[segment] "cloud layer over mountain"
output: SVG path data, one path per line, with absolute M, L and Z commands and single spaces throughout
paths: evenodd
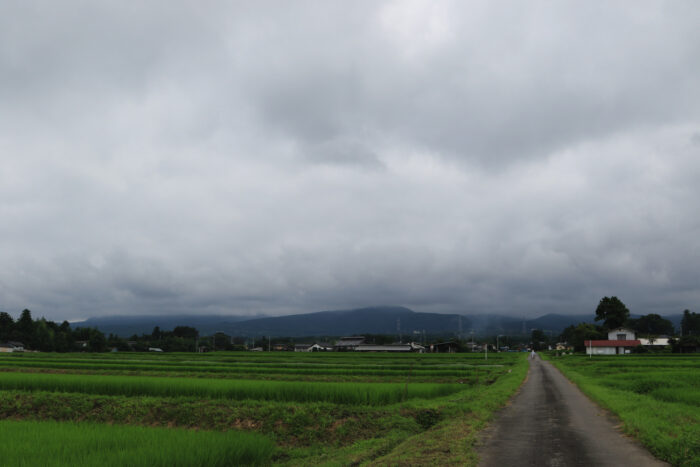
M 700 4 L 694 1 L 658 2 L 321 1 L 297 2 L 63 2 L 11 1 L 0 4 L 0 265 L 0 310 L 16 313 L 23 308 L 56 320 L 119 313 L 281 313 L 387 304 L 405 305 L 420 311 L 534 314 L 592 312 L 602 295 L 618 295 L 635 313 L 675 313 L 700 306 L 700 182 Z

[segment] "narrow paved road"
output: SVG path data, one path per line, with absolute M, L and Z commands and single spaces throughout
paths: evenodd
M 528 378 L 509 406 L 505 407 L 485 432 L 480 450 L 481 466 L 486 467 L 515 466 L 616 466 L 664 466 L 668 465 L 654 458 L 650 453 L 615 429 L 613 420 L 587 398 L 552 365 L 537 357 L 531 361 Z

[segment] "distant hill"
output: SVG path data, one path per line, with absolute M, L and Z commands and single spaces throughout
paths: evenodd
M 415 331 L 424 331 L 428 334 L 441 334 L 447 332 L 455 332 L 459 327 L 459 314 L 418 313 L 403 307 L 371 307 L 367 308 L 349 310 L 327 311 L 270 318 L 255 319 L 236 323 L 235 332 L 239 335 L 278 335 L 294 337 L 300 336 L 349 335 L 368 333 L 375 334 L 398 334 L 397 326 L 401 327 L 400 332 L 405 336 Z M 463 326 L 467 323 L 467 319 L 463 317 Z
M 191 326 L 197 328 L 203 336 L 221 332 L 235 336 L 280 336 L 291 337 L 314 336 L 337 336 L 359 334 L 398 334 L 397 323 L 403 337 L 424 332 L 430 335 L 457 335 L 461 326 L 463 339 L 472 334 L 530 335 L 532 329 L 541 329 L 555 337 L 569 325 L 583 322 L 594 323 L 594 314 L 576 315 L 548 314 L 532 319 L 527 319 L 503 315 L 478 314 L 466 315 L 416 312 L 405 307 L 391 306 L 379 306 L 358 309 L 336 310 L 272 317 L 258 317 L 227 315 L 117 316 L 91 318 L 85 321 L 72 323 L 73 327 L 95 327 L 104 332 L 126 337 L 136 334 L 150 334 L 156 325 L 165 330 L 171 330 L 177 326 Z M 682 315 L 665 316 L 678 328 Z M 640 315 L 631 315 L 634 319 Z
M 417 313 L 407 308 L 386 306 L 388 307 L 371 307 L 359 309 L 326 311 L 275 317 L 263 317 L 212 315 L 144 316 L 115 316 L 91 318 L 85 321 L 72 323 L 73 327 L 95 327 L 106 333 L 111 333 L 124 337 L 143 334 L 150 334 L 155 326 L 167 331 L 181 325 L 194 326 L 204 335 L 220 332 L 237 336 L 287 336 L 291 337 L 310 336 L 335 336 L 368 333 L 369 334 L 397 334 L 397 324 L 399 324 L 402 334 L 407 335 L 415 330 L 429 334 L 442 334 L 448 332 L 455 332 L 459 327 L 459 314 Z M 463 329 L 468 327 L 468 319 L 463 317 Z

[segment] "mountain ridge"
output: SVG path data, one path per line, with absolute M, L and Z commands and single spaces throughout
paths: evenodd
M 594 323 L 594 314 L 576 315 L 548 314 L 529 319 L 497 314 L 449 314 L 417 312 L 403 306 L 377 306 L 354 309 L 331 310 L 280 316 L 202 315 L 158 315 L 93 317 L 81 322 L 72 323 L 72 327 L 95 327 L 104 332 L 126 337 L 143 334 L 150 334 L 156 325 L 164 330 L 170 330 L 177 326 L 191 326 L 197 328 L 203 336 L 219 332 L 242 337 L 267 336 L 291 337 L 314 336 L 336 336 L 358 334 L 382 334 L 407 336 L 411 334 L 459 335 L 461 322 L 461 336 L 466 339 L 470 334 L 481 335 L 485 334 L 526 335 L 533 329 L 540 329 L 555 336 L 568 326 L 582 322 Z M 678 328 L 682 315 L 665 316 Z M 630 315 L 634 319 L 640 315 Z

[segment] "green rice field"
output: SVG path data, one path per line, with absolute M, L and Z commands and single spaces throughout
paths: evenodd
M 50 353 L 0 354 L 0 435 L 3 439 L 0 457 L 13 465 L 428 465 L 474 465 L 476 434 L 521 384 L 527 372 L 526 355 L 515 353 L 481 354 L 390 354 L 254 352 L 218 352 L 205 354 L 167 353 L 54 354 Z
M 581 355 L 553 356 L 548 357 L 566 376 L 580 387 L 587 395 L 620 418 L 625 432 L 639 439 L 655 456 L 677 466 L 700 466 L 700 354 L 644 354 L 637 355 L 585 356 Z
M 261 435 L 239 431 L 219 432 L 207 432 L 187 430 L 68 422 L 40 421 L 20 421 L 2 420 L 0 424 L 0 435 L 3 441 L 0 445 L 0 457 L 4 465 L 26 466 L 45 465 L 73 467 L 112 466 L 203 466 L 262 465 L 269 462 L 274 446 L 270 440 Z

